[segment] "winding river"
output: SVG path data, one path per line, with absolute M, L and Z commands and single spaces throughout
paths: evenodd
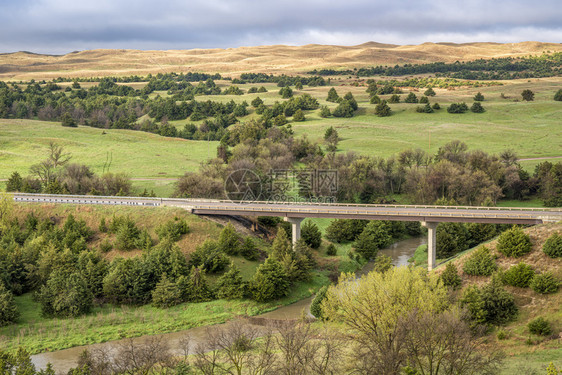
M 86 349 L 97 349 L 102 348 L 106 349 L 110 352 L 115 351 L 124 340 L 118 340 L 102 343 L 75 347 L 58 351 L 41 353 L 32 356 L 32 361 L 37 369 L 45 368 L 47 363 L 51 363 L 56 372 L 66 374 L 69 369 L 76 366 L 79 355 Z M 417 237 L 400 241 L 395 243 L 389 247 L 380 251 L 379 254 L 390 256 L 394 266 L 403 266 L 408 264 L 408 259 L 413 255 L 415 250 L 418 246 L 426 243 L 427 239 L 423 237 Z M 180 348 L 180 340 L 184 339 L 188 335 L 190 338 L 190 348 L 194 349 L 197 345 L 205 342 L 207 336 L 206 332 L 209 327 L 204 326 L 187 330 L 159 335 L 158 336 L 163 337 L 165 341 L 170 348 Z M 258 316 L 259 318 L 279 320 L 290 319 L 296 319 L 302 316 L 303 308 L 308 314 L 311 301 L 313 297 L 311 297 Z M 372 269 L 373 265 L 369 263 L 358 274 L 364 274 L 368 272 Z M 221 328 L 229 323 L 214 325 L 211 329 Z M 171 351 L 181 355 L 181 349 Z M 133 339 L 143 341 L 147 336 Z

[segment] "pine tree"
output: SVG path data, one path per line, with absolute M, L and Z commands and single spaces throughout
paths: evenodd
M 384 100 L 376 106 L 375 110 L 375 114 L 380 117 L 384 117 L 392 115 L 391 114 L 391 110 L 386 101 Z
M 239 269 L 232 263 L 230 264 L 229 270 L 225 273 L 218 279 L 216 287 L 217 293 L 217 298 L 231 299 L 235 299 L 244 298 L 246 286 L 244 282 Z
M 271 253 L 271 257 L 278 260 L 282 259 L 285 254 L 290 254 L 292 251 L 292 246 L 287 234 L 285 230 L 280 227 L 277 232 L 277 235 L 274 241 L 273 241 Z
M 320 248 L 321 242 L 321 233 L 317 225 L 310 220 L 306 220 L 301 228 L 301 237 L 305 242 L 309 246 L 314 249 Z
M 6 184 L 6 191 L 9 192 L 21 192 L 23 187 L 23 180 L 20 174 L 17 171 L 12 173 Z
M 416 94 L 412 92 L 410 92 L 406 98 L 405 101 L 407 103 L 418 103 L 418 100 Z
M 276 260 L 270 257 L 264 263 L 259 266 L 250 282 L 249 286 L 253 299 L 259 302 L 265 302 L 283 297 L 288 294 L 290 283 L 287 275 L 282 265 Z
M 380 97 L 377 95 L 373 95 L 370 99 L 370 103 L 373 104 L 379 104 L 381 101 Z
M 19 312 L 15 303 L 13 293 L 6 289 L 6 288 L 2 282 L 0 282 L 0 327 L 11 324 L 17 321 L 19 316 Z
M 226 254 L 231 255 L 238 255 L 240 251 L 240 242 L 241 240 L 235 229 L 231 223 L 229 222 L 222 230 L 219 236 L 218 244 L 218 249 Z
M 444 285 L 450 287 L 454 289 L 458 289 L 461 285 L 462 281 L 458 273 L 456 266 L 452 262 L 446 263 L 446 267 L 440 277 Z
M 167 275 L 164 273 L 160 281 L 152 292 L 152 304 L 156 307 L 163 308 L 167 308 L 181 303 L 182 299 L 182 293 L 178 285 L 172 280 L 168 279 Z
M 301 122 L 305 121 L 305 116 L 302 110 L 300 109 L 298 109 L 293 115 L 293 121 L 297 122 Z
M 328 107 L 324 105 L 325 106 L 321 106 L 320 115 L 322 118 L 326 118 L 331 116 L 331 113 Z
M 560 89 L 555 93 L 554 97 L 554 100 L 557 101 L 562 101 L 562 89 Z
M 331 102 L 338 102 L 340 98 L 335 89 L 335 88 L 332 87 L 329 91 L 328 94 L 326 101 Z
M 481 102 L 474 102 L 470 109 L 473 113 L 481 113 L 485 112 L 485 111 L 484 107 L 479 103 Z
M 254 241 L 251 237 L 246 237 L 240 249 L 240 253 L 245 259 L 253 261 L 253 260 L 257 260 L 259 256 L 259 253 Z
M 484 101 L 485 99 L 482 93 L 480 92 L 479 92 L 473 97 L 474 101 L 479 102 Z
M 437 95 L 436 94 L 432 87 L 428 88 L 424 93 L 424 95 L 428 97 L 433 96 Z
M 186 285 L 186 289 L 181 292 L 187 296 L 187 300 L 193 302 L 197 302 L 208 301 L 213 299 L 213 294 L 207 283 L 204 270 L 198 268 L 192 267 Z

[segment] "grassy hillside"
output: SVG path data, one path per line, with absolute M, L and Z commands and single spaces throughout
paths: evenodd
M 562 290 L 554 294 L 541 295 L 528 288 L 522 288 L 506 286 L 507 290 L 512 293 L 519 308 L 519 314 L 516 320 L 506 325 L 503 329 L 506 333 L 506 339 L 499 340 L 494 331 L 490 336 L 491 344 L 502 349 L 507 354 L 506 363 L 502 373 L 506 374 L 523 373 L 527 374 L 544 373 L 544 367 L 552 360 L 559 368 L 562 364 L 562 335 Z M 495 257 L 499 270 L 505 270 L 521 262 L 528 264 L 536 271 L 543 272 L 550 271 L 560 280 L 562 280 L 562 258 L 553 259 L 545 255 L 542 251 L 542 246 L 546 239 L 554 233 L 562 233 L 562 223 L 546 224 L 523 229 L 528 234 L 532 243 L 532 252 L 518 258 L 509 258 L 496 251 L 497 240 L 493 240 L 487 244 Z M 457 267 L 463 281 L 463 288 L 475 284 L 482 284 L 488 281 L 490 277 L 478 277 L 466 275 L 462 271 L 462 266 L 473 251 L 469 251 L 452 261 Z M 538 317 L 543 317 L 549 321 L 553 330 L 553 335 L 545 338 L 531 334 L 527 327 L 528 323 Z M 441 266 L 436 272 L 440 272 L 445 268 Z
M 333 68 L 370 66 L 379 64 L 420 63 L 440 61 L 451 62 L 484 58 L 537 55 L 547 51 L 553 52 L 562 50 L 561 45 L 556 43 L 527 42 L 503 44 L 497 43 L 426 43 L 418 45 L 398 45 L 370 42 L 355 46 L 316 45 L 294 46 L 279 45 L 218 49 L 206 49 L 154 51 L 100 49 L 75 52 L 60 56 L 33 54 L 22 52 L 7 54 L 0 54 L 0 79 L 16 80 L 33 78 L 50 79 L 60 76 L 97 76 L 157 73 L 162 72 L 202 71 L 238 74 L 244 72 L 265 72 L 270 73 L 305 72 L 315 68 Z

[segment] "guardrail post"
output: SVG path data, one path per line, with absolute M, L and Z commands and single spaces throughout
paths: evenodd
M 292 224 L 292 240 L 293 246 L 294 246 L 301 236 L 301 230 L 300 225 L 304 218 L 289 217 L 285 217 L 284 220 Z
M 435 267 L 436 263 L 436 228 L 438 224 L 437 222 L 422 222 L 422 225 L 426 227 L 428 230 L 428 270 L 431 271 Z

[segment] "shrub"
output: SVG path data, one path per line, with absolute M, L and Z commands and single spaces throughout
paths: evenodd
M 446 267 L 440 277 L 444 285 L 453 289 L 457 289 L 461 286 L 462 282 L 456 267 L 452 262 L 446 263 Z
M 366 260 L 376 257 L 378 250 L 390 244 L 392 238 L 389 233 L 389 229 L 386 223 L 382 221 L 370 221 L 365 227 L 354 243 L 354 250 Z
M 363 231 L 368 222 L 364 220 L 346 219 L 337 219 L 332 221 L 326 229 L 326 238 L 331 241 L 339 243 L 347 241 L 352 241 L 356 239 L 359 234 Z
M 316 294 L 312 302 L 310 307 L 310 311 L 312 315 L 319 319 L 324 319 L 323 314 L 321 306 L 322 301 L 326 298 L 326 294 L 328 289 L 328 286 L 322 286 Z
M 528 89 L 526 89 L 522 91 L 521 95 L 523 100 L 528 101 L 533 101 L 534 99 L 534 92 Z
M 178 280 L 178 284 L 184 296 L 185 300 L 193 302 L 199 302 L 212 300 L 214 296 L 212 292 L 207 283 L 204 270 L 192 266 L 189 276 L 187 280 L 183 277 Z
M 156 228 L 156 232 L 160 240 L 167 238 L 174 242 L 180 240 L 181 236 L 189 232 L 189 228 L 184 218 L 175 217 L 169 220 L 165 223 Z
M 331 116 L 331 112 L 329 108 L 325 105 L 320 107 L 320 117 L 325 118 L 329 117 Z
M 505 284 L 517 287 L 525 288 L 529 286 L 535 274 L 531 266 L 530 266 L 522 262 L 517 265 L 511 267 L 506 271 L 502 274 L 502 280 Z
M 293 115 L 293 121 L 298 122 L 302 122 L 306 120 L 305 116 L 302 110 L 300 109 L 298 109 Z
M 380 117 L 385 117 L 390 116 L 392 112 L 390 108 L 385 100 L 383 100 L 378 104 L 376 105 L 375 110 L 375 114 Z
M 432 107 L 434 110 L 438 110 L 442 108 L 440 107 L 439 103 L 434 103 L 432 106 Z
M 540 317 L 533 320 L 527 324 L 528 330 L 529 328 L 530 333 L 535 334 L 541 336 L 547 336 L 552 333 L 552 329 L 549 322 L 545 319 L 542 317 Z
M 130 250 L 135 248 L 137 242 L 140 237 L 140 231 L 137 227 L 135 222 L 128 217 L 115 217 L 112 222 L 109 228 L 111 232 L 116 233 L 116 239 L 115 246 L 120 250 Z
M 15 303 L 13 293 L 6 289 L 6 288 L 2 282 L 0 282 L 0 327 L 16 322 L 19 316 L 19 312 Z
M 317 225 L 310 220 L 306 220 L 304 224 L 302 225 L 301 230 L 301 236 L 304 240 L 306 244 L 312 248 L 316 249 L 320 247 L 321 243 L 321 233 Z
M 418 100 L 416 94 L 412 92 L 410 92 L 404 101 L 407 103 L 418 103 Z
M 235 255 L 239 254 L 240 250 L 240 242 L 241 240 L 234 227 L 230 222 L 221 231 L 217 245 L 219 250 L 229 255 Z
M 419 103 L 425 104 L 423 103 L 429 103 L 429 98 L 427 96 L 423 96 L 421 97 L 420 98 Z
M 554 100 L 557 101 L 562 101 L 562 89 L 560 89 L 555 93 L 554 97 Z
M 506 231 L 501 234 L 498 239 L 497 250 L 506 256 L 511 257 L 518 257 L 528 253 L 531 251 L 531 242 L 529 236 L 524 233 L 519 227 L 514 227 Z
M 348 118 L 353 117 L 354 113 L 354 110 L 352 106 L 349 101 L 345 100 L 344 100 L 333 110 L 332 115 L 335 117 L 344 118 Z
M 389 270 L 392 266 L 392 258 L 388 256 L 384 255 L 378 255 L 375 259 L 373 266 L 373 271 L 376 272 L 385 272 Z
M 218 247 L 218 245 L 215 241 L 207 240 L 201 245 L 191 255 L 190 266 L 195 267 L 200 267 L 204 270 L 213 273 L 219 272 L 225 269 L 231 261 Z
M 549 294 L 557 292 L 560 284 L 558 280 L 554 276 L 551 272 L 546 272 L 541 274 L 535 275 L 530 284 L 531 289 L 538 293 L 543 294 Z
M 480 92 L 479 92 L 473 97 L 474 101 L 479 102 L 483 101 L 485 100 L 484 95 Z
M 469 287 L 464 291 L 460 301 L 462 307 L 466 308 L 475 327 L 482 324 L 499 325 L 504 324 L 516 318 L 518 311 L 513 295 L 506 291 L 503 287 L 501 282 L 497 277 L 493 277 L 489 283 L 480 288 L 474 285 Z
M 240 248 L 240 254 L 246 259 L 252 261 L 257 260 L 259 256 L 259 253 L 254 241 L 251 237 L 246 237 L 241 247 Z
M 218 279 L 216 287 L 217 293 L 217 298 L 232 299 L 243 298 L 245 294 L 245 283 L 244 283 L 239 269 L 232 263 L 231 264 L 229 270 L 225 273 Z
M 287 275 L 282 265 L 276 260 L 272 258 L 268 258 L 264 263 L 259 266 L 251 280 L 250 279 L 249 288 L 253 299 L 259 302 L 264 302 L 280 298 L 287 295 L 290 283 Z
M 468 106 L 464 103 L 451 103 L 447 108 L 447 112 L 450 113 L 464 113 L 468 110 Z
M 485 112 L 485 111 L 484 107 L 479 103 L 481 102 L 474 102 L 470 108 L 471 112 L 476 113 L 481 113 Z
M 337 255 L 337 249 L 335 245 L 331 243 L 332 244 L 329 244 L 327 248 L 326 253 L 329 256 L 333 256 Z
M 437 95 L 436 94 L 432 87 L 428 88 L 424 93 L 424 95 L 428 97 L 433 96 Z
M 163 308 L 167 308 L 181 303 L 182 292 L 176 283 L 172 280 L 168 279 L 165 273 L 161 279 L 159 283 L 157 283 L 155 288 L 152 292 L 152 304 L 156 307 Z
M 41 289 L 37 296 L 38 301 L 41 303 L 42 315 L 50 317 L 75 317 L 90 312 L 93 305 L 93 295 L 88 285 L 79 273 L 68 274 L 68 270 L 55 270 L 50 276 L 46 284 Z
M 328 95 L 326 101 L 333 102 L 338 102 L 338 101 L 340 98 L 335 89 L 335 88 L 331 87 L 328 93 Z
M 373 104 L 379 104 L 381 101 L 380 97 L 377 95 L 373 95 L 370 99 L 370 103 Z
M 562 236 L 557 233 L 552 234 L 545 242 L 542 249 L 545 254 L 552 258 L 562 257 Z
M 389 98 L 388 103 L 399 103 L 400 101 L 400 96 L 395 94 L 394 94 Z M 383 100 L 381 103 L 386 101 Z
M 476 276 L 489 276 L 498 268 L 488 248 L 484 246 L 481 246 L 472 253 L 465 262 L 463 266 L 463 272 L 469 275 Z
M 501 328 L 499 329 L 498 330 L 496 336 L 498 340 L 503 340 L 507 339 L 508 335 L 508 332 L 502 328 Z

